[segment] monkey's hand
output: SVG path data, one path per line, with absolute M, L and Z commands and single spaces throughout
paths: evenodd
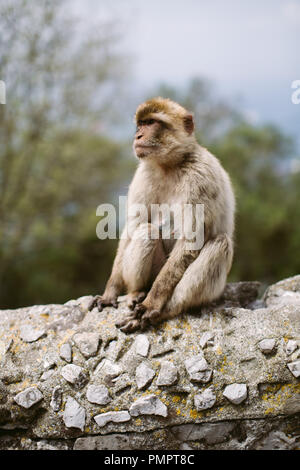
M 117 297 L 113 296 L 114 297 L 106 296 L 102 296 L 98 295 L 93 298 L 88 307 L 89 312 L 90 311 L 95 307 L 97 307 L 99 311 L 101 311 L 107 306 L 112 306 L 115 308 L 119 307 L 118 306 Z
M 155 325 L 160 322 L 160 311 L 152 308 L 148 309 L 143 303 L 139 303 L 135 308 L 133 312 L 125 316 L 123 319 L 116 322 L 116 326 L 126 333 L 133 332 L 139 330 L 145 331 L 150 325 Z
M 129 293 L 127 296 L 127 303 L 128 307 L 133 311 L 136 306 L 136 305 L 142 302 L 145 298 L 147 294 L 146 292 L 142 291 L 134 291 L 136 292 Z
M 136 306 L 134 310 L 135 315 L 140 319 L 140 326 L 141 330 L 144 330 L 151 325 L 155 325 L 160 322 L 160 310 L 159 310 L 155 308 L 149 307 L 144 303 L 143 303 L 136 305 Z
M 138 330 L 142 330 L 142 331 L 146 330 L 149 326 L 154 325 L 160 322 L 160 311 L 153 309 L 148 309 L 144 304 L 140 303 L 135 307 L 134 311 L 128 314 L 122 319 L 117 321 L 115 324 L 122 331 L 126 333 L 130 333 Z

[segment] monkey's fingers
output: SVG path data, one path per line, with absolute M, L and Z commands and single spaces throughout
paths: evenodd
M 99 295 L 95 295 L 97 296 L 94 296 L 92 300 L 90 302 L 88 306 L 88 310 L 90 311 L 95 307 L 97 306 L 97 302 L 100 296 Z
M 125 324 L 124 326 L 120 328 L 122 332 L 128 333 L 133 332 L 139 329 L 140 327 L 140 321 L 137 319 L 133 319 Z
M 115 326 L 119 328 L 123 326 L 129 322 L 129 321 L 137 319 L 136 318 L 134 313 L 132 313 L 125 316 L 119 320 L 118 319 L 115 323 Z
M 146 307 L 141 303 L 142 304 L 137 304 L 135 307 L 134 312 L 136 316 L 136 318 L 141 318 L 142 316 L 146 311 Z
M 142 303 L 146 296 L 146 292 L 142 291 L 143 292 L 138 292 L 130 295 L 128 301 L 128 307 L 132 310 L 134 310 L 137 304 Z
M 104 308 L 108 306 L 114 306 L 112 307 L 117 308 L 118 305 L 116 301 L 112 300 L 107 300 L 104 298 L 100 296 L 99 295 L 99 299 L 97 301 L 97 306 L 100 313 L 103 309 Z
M 89 310 L 91 310 L 95 307 L 97 307 L 100 312 L 107 306 L 113 306 L 114 308 L 118 308 L 118 304 L 117 300 L 113 299 L 107 299 L 103 298 L 103 296 L 98 295 L 93 298 L 88 307 Z
M 152 311 L 148 311 L 142 316 L 141 321 L 141 328 L 142 330 L 146 329 L 149 325 L 154 325 L 160 322 L 160 312 L 157 310 L 150 310 Z

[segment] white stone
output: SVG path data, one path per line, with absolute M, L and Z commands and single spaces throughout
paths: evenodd
M 122 367 L 116 363 L 108 359 L 104 359 L 104 360 L 100 362 L 95 371 L 95 375 L 101 374 L 101 375 L 105 376 L 116 377 L 120 375 L 123 371 Z
M 151 382 L 155 375 L 155 372 L 145 364 L 143 363 L 137 367 L 136 372 L 136 381 L 138 389 L 142 389 L 143 388 Z
M 150 344 L 147 336 L 143 334 L 141 334 L 137 336 L 135 340 L 135 352 L 140 355 L 144 357 L 147 357 L 149 350 Z
M 174 384 L 177 381 L 178 377 L 178 373 L 176 368 L 172 362 L 168 361 L 162 361 L 160 371 L 157 380 L 157 385 L 160 386 L 166 386 Z
M 44 329 L 40 330 L 35 329 L 30 325 L 23 325 L 20 329 L 20 336 L 23 341 L 28 342 L 28 343 L 37 341 L 40 338 L 45 335 L 45 331 Z
M 105 405 L 111 401 L 108 390 L 104 385 L 89 385 L 87 389 L 86 397 L 89 402 L 101 405 Z
M 79 404 L 76 400 L 71 397 L 68 397 L 66 403 L 63 416 L 64 422 L 67 428 L 72 428 L 70 427 L 79 428 L 82 432 L 84 429 L 86 416 L 86 412 L 84 408 L 81 406 Z
M 52 369 L 45 371 L 42 375 L 40 379 L 41 381 L 45 381 L 51 377 L 53 375 L 54 371 L 55 370 Z
M 157 415 L 161 416 L 166 417 L 168 413 L 167 407 L 156 395 L 153 394 L 137 399 L 131 406 L 129 410 L 131 416 L 148 415 Z
M 287 343 L 286 348 L 286 352 L 289 356 L 290 355 L 298 348 L 298 346 L 297 342 L 293 340 L 289 340 Z
M 44 370 L 48 370 L 54 368 L 56 365 L 57 357 L 49 355 L 44 358 L 43 364 Z
M 213 407 L 216 401 L 216 396 L 212 388 L 205 389 L 202 393 L 195 395 L 194 399 L 194 403 L 197 410 L 199 411 L 211 408 Z
M 128 411 L 124 410 L 125 411 L 119 411 L 103 413 L 100 414 L 95 416 L 94 419 L 100 428 L 104 426 L 109 422 L 120 423 L 129 421 L 131 418 L 130 413 L 129 415 Z
M 82 368 L 79 366 L 72 364 L 68 364 L 62 368 L 61 373 L 64 379 L 70 383 L 75 384 L 79 387 L 83 386 L 85 383 L 87 378 Z
M 184 363 L 190 379 L 191 381 L 200 382 L 206 383 L 210 381 L 212 376 L 212 371 L 209 367 L 208 363 L 202 355 L 203 354 L 198 354 L 186 360 Z
M 14 398 L 15 402 L 22 407 L 27 409 L 31 407 L 43 399 L 43 395 L 39 389 L 35 387 L 29 387 L 16 395 Z
M 300 376 L 300 360 L 298 360 L 287 364 L 287 366 L 293 375 L 297 378 Z
M 50 404 L 51 408 L 56 412 L 59 411 L 62 404 L 62 390 L 60 386 L 57 386 L 53 389 Z
M 85 332 L 81 333 L 78 333 L 73 336 L 73 339 L 76 345 L 79 349 L 83 355 L 84 357 L 88 358 L 96 355 L 98 350 L 100 338 L 99 334 L 95 332 Z
M 212 345 L 213 343 L 214 334 L 212 332 L 208 331 L 209 332 L 205 332 L 201 337 L 200 341 L 200 345 L 203 349 L 204 348 L 208 345 Z
M 235 404 L 239 404 L 243 402 L 247 397 L 247 388 L 246 384 L 233 384 L 226 386 L 225 391 L 224 389 L 223 395 L 231 402 Z
M 274 350 L 276 343 L 275 339 L 264 339 L 258 343 L 258 345 L 261 351 L 265 354 L 269 354 L 274 351 Z
M 59 354 L 62 359 L 70 363 L 72 360 L 72 348 L 70 344 L 71 343 L 65 343 L 60 347 L 60 350 Z

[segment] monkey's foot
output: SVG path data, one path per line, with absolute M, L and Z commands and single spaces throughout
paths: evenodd
M 127 315 L 120 320 L 115 323 L 116 327 L 120 328 L 121 331 L 127 333 L 133 332 L 139 329 L 140 329 L 140 319 L 136 317 L 136 315 L 133 311 L 131 314 Z
M 127 303 L 128 307 L 132 310 L 134 310 L 137 304 L 142 303 L 145 298 L 147 294 L 146 292 L 142 291 L 134 291 L 136 292 L 129 293 L 127 296 Z
M 118 303 L 116 299 L 114 298 L 109 299 L 99 295 L 96 295 L 92 300 L 89 305 L 88 308 L 89 311 L 93 309 L 95 307 L 97 307 L 100 312 L 102 311 L 104 307 L 109 306 L 113 306 L 114 308 L 118 308 Z
M 143 331 L 147 329 L 150 326 L 160 323 L 161 319 L 160 320 L 161 313 L 157 310 L 147 310 L 143 304 L 140 304 L 135 307 L 135 311 L 127 315 L 122 319 L 116 322 L 115 325 L 123 331 L 123 332 L 128 333 L 136 331 L 140 329 Z
M 141 330 L 144 330 L 151 325 L 153 325 L 152 326 L 157 324 L 161 322 L 160 321 L 161 312 L 157 310 L 147 310 L 142 316 L 140 321 L 141 325 Z

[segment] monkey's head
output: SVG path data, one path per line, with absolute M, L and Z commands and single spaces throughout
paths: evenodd
M 193 116 L 188 111 L 178 104 L 171 100 L 158 97 L 147 101 L 138 106 L 135 116 L 136 130 L 133 147 L 136 155 L 139 159 L 156 162 L 161 165 L 171 166 L 176 165 L 191 148 L 191 146 L 195 144 Z

